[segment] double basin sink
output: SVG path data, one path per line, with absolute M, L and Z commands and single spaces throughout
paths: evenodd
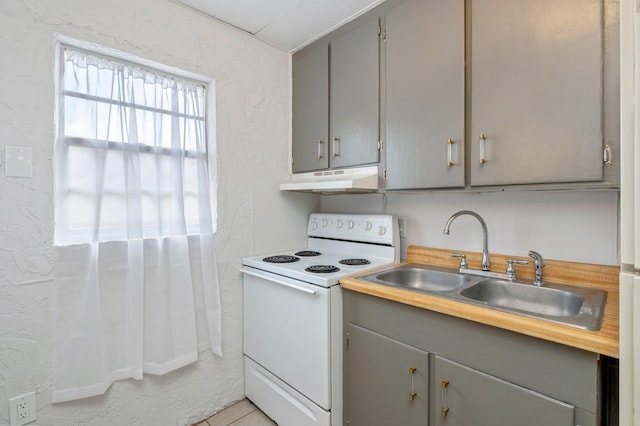
M 482 306 L 586 330 L 600 330 L 606 297 L 606 292 L 599 289 L 545 282 L 545 286 L 536 286 L 528 282 L 520 280 L 510 281 L 506 279 L 490 278 L 460 273 L 452 269 L 415 264 L 407 264 L 356 278 L 364 281 L 408 290 L 474 305 Z

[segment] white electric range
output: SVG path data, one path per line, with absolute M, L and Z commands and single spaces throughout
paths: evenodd
M 342 293 L 338 282 L 342 277 L 397 263 L 399 259 L 399 236 L 397 219 L 390 215 L 310 214 L 307 229 L 307 247 L 269 255 L 243 258 L 243 277 L 245 380 L 245 393 L 248 398 L 281 426 L 328 425 L 342 425 Z

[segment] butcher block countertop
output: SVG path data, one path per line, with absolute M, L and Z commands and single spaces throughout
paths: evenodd
M 354 276 L 341 279 L 340 283 L 343 288 L 405 304 L 477 322 L 574 347 L 619 359 L 619 267 L 613 266 L 568 262 L 545 259 L 544 281 L 600 288 L 608 292 L 601 328 L 597 331 L 587 331 L 500 311 L 388 286 L 375 284 L 359 280 Z M 407 263 L 416 263 L 457 269 L 459 260 L 448 256 L 453 250 L 411 246 L 408 249 Z M 491 271 L 505 272 L 507 259 L 516 257 L 491 253 Z M 516 265 L 516 271 L 519 279 L 534 279 L 533 264 L 528 265 Z M 481 253 L 476 252 L 454 251 L 466 254 L 470 268 L 480 269 Z M 522 260 L 532 260 L 525 257 L 517 257 Z

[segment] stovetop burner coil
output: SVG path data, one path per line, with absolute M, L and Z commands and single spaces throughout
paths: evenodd
M 317 256 L 321 255 L 321 253 L 316 251 L 310 250 L 304 250 L 295 253 L 296 256 L 305 257 L 310 257 Z
M 361 258 L 355 258 L 351 259 L 344 259 L 339 261 L 340 264 L 351 266 L 358 266 L 367 265 L 371 263 L 369 260 Z
M 292 263 L 300 260 L 298 257 L 289 255 L 274 255 L 276 256 L 271 256 L 263 258 L 263 261 L 269 263 Z
M 337 267 L 333 265 L 313 265 L 306 268 L 305 267 L 305 271 L 313 273 L 331 273 L 340 271 L 341 270 Z

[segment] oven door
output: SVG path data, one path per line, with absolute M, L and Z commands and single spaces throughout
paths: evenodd
M 331 409 L 330 376 L 330 289 L 313 285 L 249 267 L 244 267 L 243 292 L 244 314 L 244 354 L 250 358 L 284 382 L 326 410 Z

